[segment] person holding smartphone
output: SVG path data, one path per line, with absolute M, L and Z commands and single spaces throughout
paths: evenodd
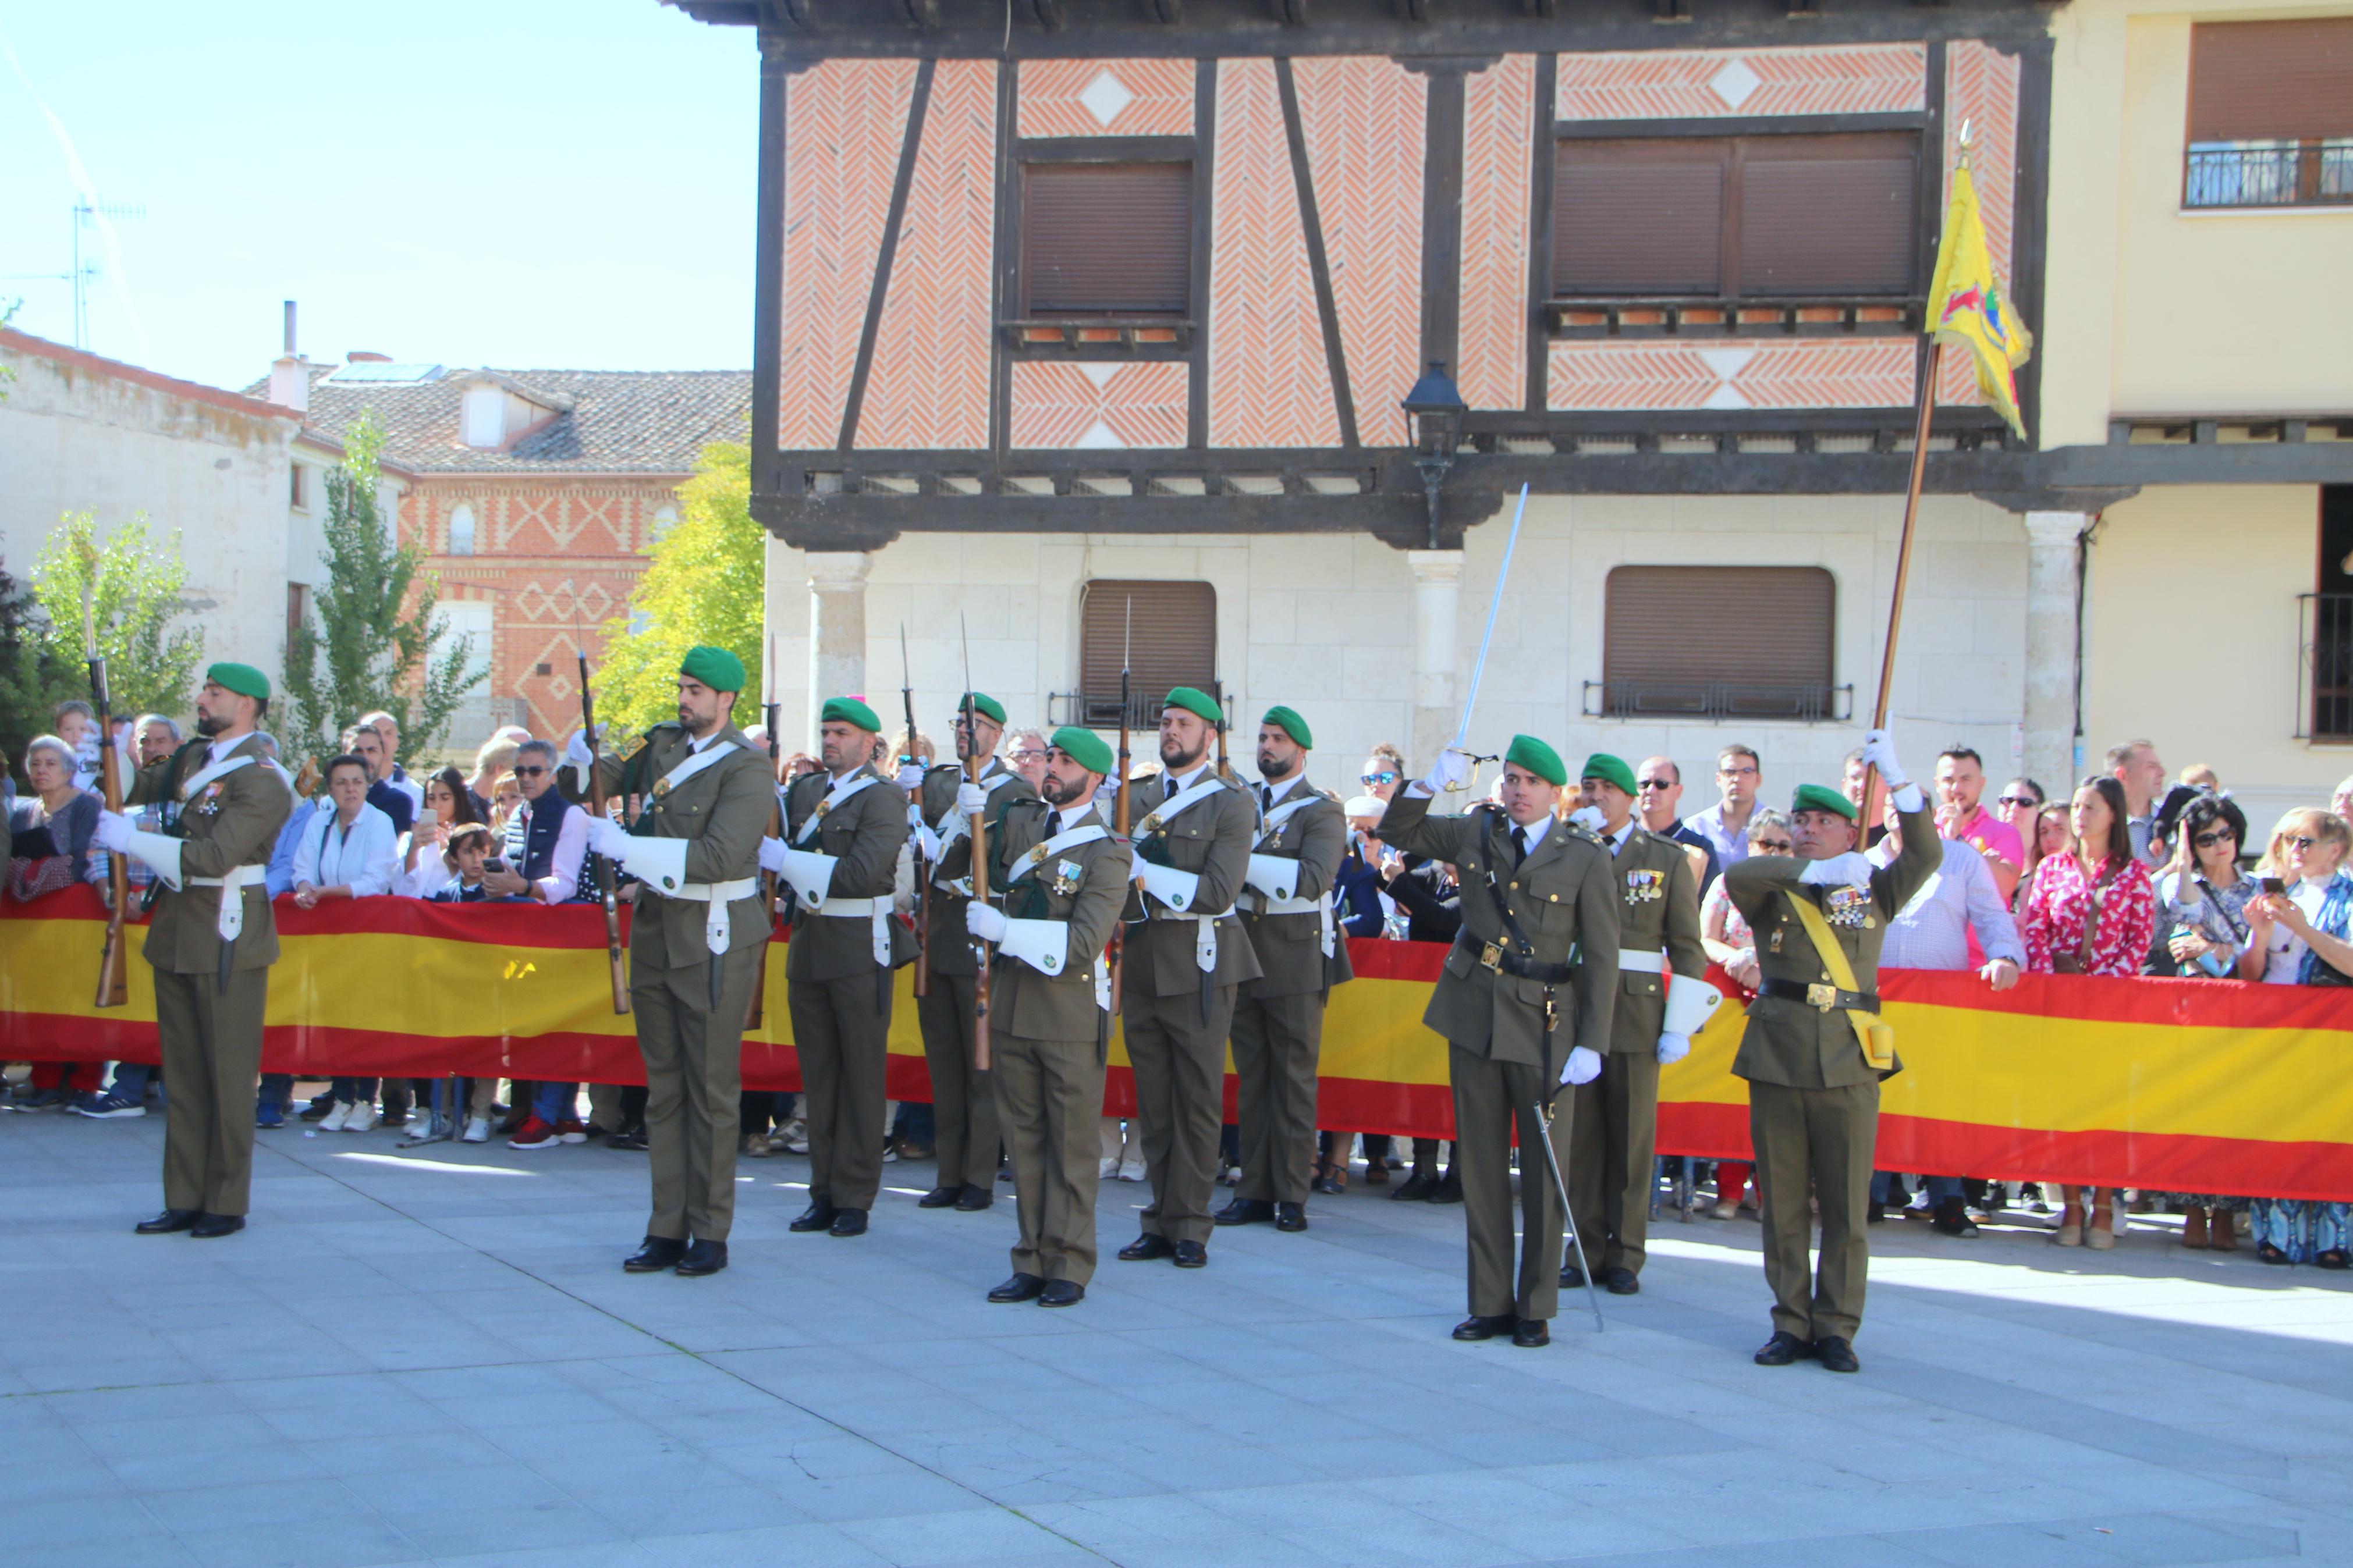
M 2161 953 L 2168 968 L 2152 963 L 2153 973 L 2177 973 L 2184 978 L 2230 978 L 2237 973 L 2240 959 L 2252 942 L 2246 909 L 2261 893 L 2257 880 L 2242 873 L 2236 860 L 2245 836 L 2244 816 L 2232 800 L 2207 792 L 2183 810 L 2173 840 L 2173 858 L 2157 880 Z M 2175 1193 L 2168 1196 L 2184 1211 L 2183 1246 L 2232 1252 L 2237 1247 L 2234 1215 L 2249 1206 L 2246 1197 L 2202 1193 Z

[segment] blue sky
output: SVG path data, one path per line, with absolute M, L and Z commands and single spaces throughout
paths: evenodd
M 393 6 L 313 0 L 0 1 L 0 298 L 22 298 L 17 328 L 70 342 L 69 285 L 15 277 L 69 270 L 73 205 L 86 187 L 104 202 L 143 205 L 145 217 L 83 234 L 105 270 L 90 292 L 90 348 L 194 381 L 236 386 L 263 374 L 280 345 L 282 300 L 299 300 L 301 349 L 318 361 L 362 349 L 454 365 L 663 369 L 748 366 L 758 60 L 750 29 L 708 27 L 650 0 L 404 0 Z

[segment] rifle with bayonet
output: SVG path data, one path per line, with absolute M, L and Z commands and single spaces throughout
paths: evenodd
M 592 856 L 607 932 L 613 1008 L 616 1015 L 627 1016 L 631 1012 L 627 969 L 623 955 L 615 868 L 610 859 Z M 586 784 L 590 810 L 598 816 L 607 816 L 607 805 L 601 772 L 599 736 L 595 718 L 588 660 L 585 647 L 580 645 L 575 627 L 575 646 L 585 744 L 589 753 Z
M 118 756 L 111 731 L 110 698 L 105 658 L 97 652 L 92 593 L 97 566 L 96 551 L 85 542 L 82 600 L 87 659 L 98 728 L 100 785 L 105 810 L 120 815 L 123 808 L 123 794 Z M 128 859 L 121 852 L 108 855 L 111 907 L 103 942 L 94 1005 L 101 1009 L 127 1005 L 127 979 L 123 927 L 129 902 Z M 242 888 L 224 888 L 223 898 L 241 898 Z
M 912 849 L 914 887 L 914 931 L 916 952 L 913 968 L 913 993 L 918 998 L 927 997 L 932 985 L 927 947 L 930 875 L 923 852 L 920 837 L 914 837 Z M 912 676 L 905 625 L 902 622 L 902 697 L 905 723 L 905 756 L 900 760 L 921 764 L 922 759 L 912 692 Z M 923 785 L 920 782 L 908 794 L 912 816 L 922 825 Z M 965 732 L 970 733 L 970 709 L 967 701 L 965 711 Z
M 769 636 L 763 689 L 764 720 L 770 766 L 772 803 L 771 818 L 765 834 L 769 838 L 782 838 L 781 795 L 777 793 L 780 751 L 778 735 L 779 706 L 775 698 L 774 636 Z M 746 1032 L 759 1028 L 764 1021 L 765 958 L 756 971 L 745 1025 Z M 776 894 L 776 876 L 763 868 L 758 876 L 762 889 L 762 917 L 773 931 Z
M 974 942 L 976 968 L 975 989 L 974 1066 L 976 1071 L 988 1071 L 991 1060 L 988 1016 L 990 1001 L 990 955 L 986 942 Z M 984 762 L 978 752 L 974 716 L 968 632 L 959 619 L 964 648 L 965 692 L 961 704 L 963 721 L 968 739 L 964 771 L 967 782 L 978 784 Z M 986 821 L 986 801 L 982 809 L 969 818 L 973 900 L 986 907 L 987 897 L 987 850 Z
M 1120 710 L 1113 830 L 1121 847 L 1129 847 L 1131 820 L 1130 788 L 1130 658 L 1132 651 L 1132 596 L 1126 609 L 1127 626 L 1124 643 L 1120 693 Z M 1122 1000 L 1124 920 L 1114 921 L 1106 951 L 1112 1012 L 1115 1016 L 1121 1009 Z

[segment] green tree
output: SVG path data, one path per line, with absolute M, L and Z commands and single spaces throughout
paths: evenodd
M 176 715 L 187 712 L 205 640 L 200 626 L 170 625 L 186 610 L 183 593 L 186 574 L 178 531 L 153 540 L 145 513 L 134 515 L 100 542 L 94 512 L 69 513 L 46 540 L 30 576 L 39 616 L 27 623 L 13 675 L 35 679 L 47 703 L 89 695 L 82 609 L 85 589 L 90 592 L 98 650 L 106 658 L 112 710 L 126 716 L 152 710 Z
M 604 666 L 594 672 L 599 719 L 635 732 L 676 718 L 676 677 L 685 651 L 702 643 L 726 648 L 742 659 L 749 679 L 735 708 L 738 723 L 753 722 L 764 696 L 761 687 L 765 531 L 750 517 L 750 446 L 743 442 L 707 445 L 699 455 L 695 473 L 681 489 L 681 517 L 651 547 L 649 565 L 631 594 L 630 614 L 607 622 Z
M 402 544 L 378 506 L 378 462 L 385 440 L 372 412 L 365 412 L 344 431 L 345 462 L 327 478 L 326 574 L 312 607 L 290 637 L 283 679 L 290 713 L 284 738 L 289 757 L 332 749 L 342 731 L 363 713 L 381 708 L 399 721 L 404 762 L 438 745 L 462 696 L 487 677 L 488 666 L 469 663 L 470 644 L 451 637 L 448 616 L 437 616 L 438 578 L 424 569 L 421 543 Z

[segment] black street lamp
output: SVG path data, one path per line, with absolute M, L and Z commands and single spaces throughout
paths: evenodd
M 1469 411 L 1453 379 L 1447 374 L 1444 362 L 1430 362 L 1427 372 L 1414 384 L 1400 406 L 1409 416 L 1409 430 L 1416 451 L 1415 464 L 1424 480 L 1429 513 L 1429 549 L 1440 548 L 1440 493 L 1459 447 L 1462 417 Z

